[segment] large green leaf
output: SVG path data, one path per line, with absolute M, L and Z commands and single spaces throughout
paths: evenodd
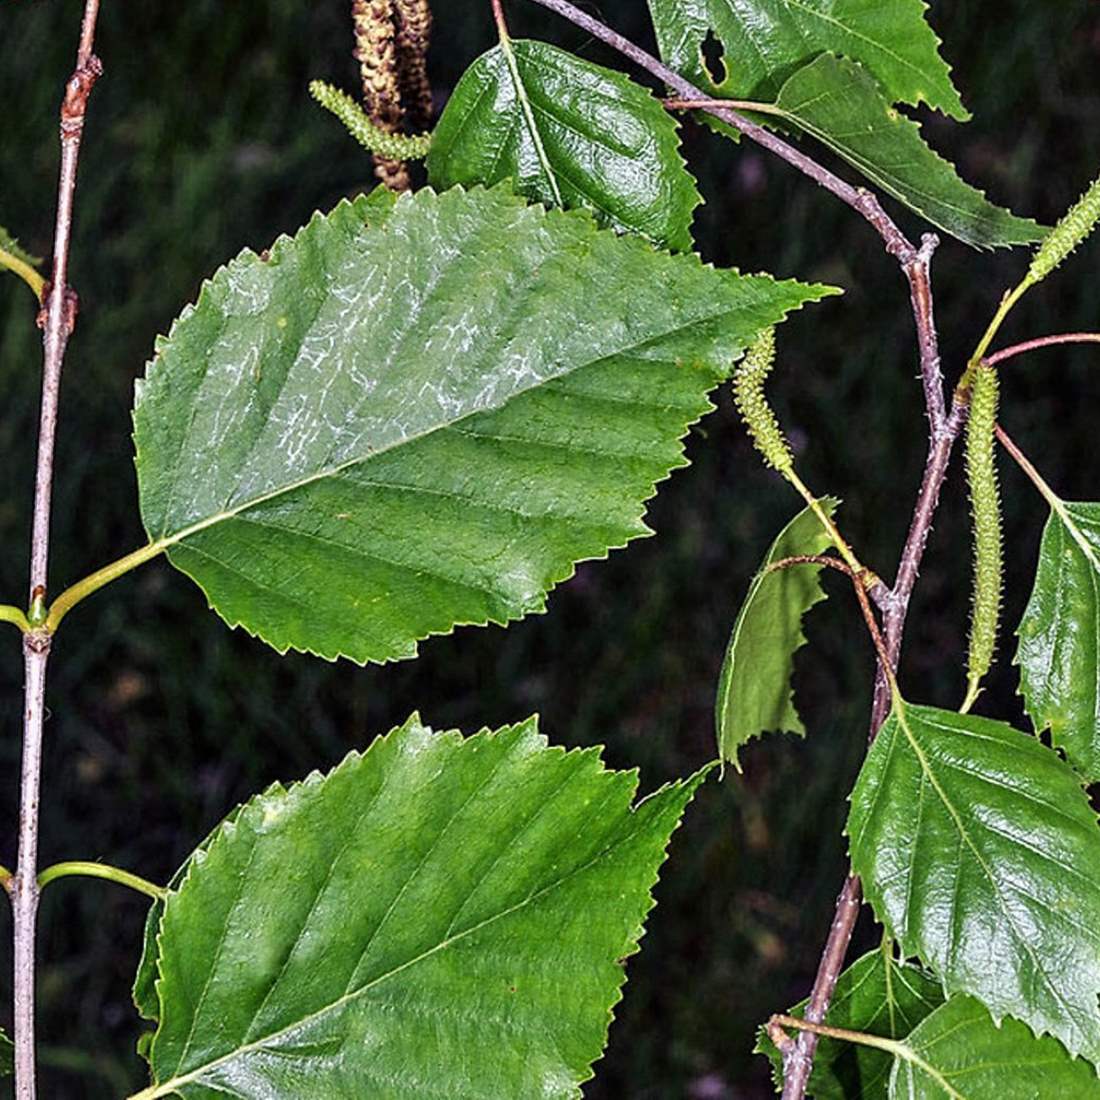
M 1020 218 L 988 201 L 984 194 L 959 178 L 953 166 L 927 146 L 917 124 L 892 108 L 867 70 L 855 62 L 825 53 L 789 77 L 780 91 L 775 104 L 781 115 L 828 146 L 879 187 L 940 228 L 974 247 L 982 248 L 1029 243 L 1040 239 L 1045 231 L 1032 220 Z
M 852 795 L 848 831 L 853 865 L 878 916 L 906 954 L 918 956 L 941 976 L 947 993 L 964 992 L 979 998 L 999 1021 L 1008 1014 L 1024 1020 L 1037 1034 L 1052 1033 L 1072 1052 L 1100 1062 L 1100 827 L 1077 777 L 1056 753 L 1005 723 L 897 702 L 871 749 Z
M 1100 503 L 1062 503 L 1053 511 L 1044 530 L 1033 591 L 1018 630 L 1019 642 L 1016 660 L 1020 668 L 1022 694 L 1037 733 L 1049 728 L 1053 744 L 1064 751 L 1071 765 L 1089 782 L 1100 782 Z
M 944 1002 L 939 982 L 916 966 L 895 961 L 885 950 L 874 950 L 858 959 L 840 975 L 826 1019 L 828 1025 L 891 1039 L 903 1039 L 932 1011 Z M 819 1100 L 886 1100 L 893 1059 L 889 1052 L 823 1037 L 818 1044 L 807 1095 Z M 756 1050 L 770 1059 L 777 1088 L 782 1086 L 783 1070 L 781 1054 L 762 1031 Z M 790 1016 L 804 1017 L 806 1001 L 791 1009 Z
M 634 232 L 678 250 L 690 250 L 692 213 L 702 200 L 680 154 L 677 123 L 650 92 L 619 73 L 587 62 L 543 42 L 507 41 L 479 58 L 464 75 L 448 102 L 434 134 L 427 165 L 431 182 L 441 189 L 457 184 L 493 184 L 509 179 L 526 196 L 553 206 L 589 208 L 603 224 Z
M 276 646 L 376 662 L 416 655 L 416 640 L 468 623 L 506 622 L 544 608 L 546 591 L 571 574 L 576 560 L 598 557 L 648 531 L 641 517 L 657 482 L 684 462 L 680 437 L 710 405 L 706 395 L 756 334 L 798 305 L 832 290 L 711 269 L 692 256 L 668 256 L 637 237 L 599 230 L 585 212 L 543 211 L 505 190 L 403 196 L 390 211 L 360 201 L 315 218 L 295 238 L 278 241 L 266 260 L 247 252 L 216 274 L 177 322 L 138 387 L 134 417 L 142 514 L 151 541 L 200 584 L 218 613 Z
M 1068 1100 L 1096 1100 L 1100 1095 L 1100 1082 L 1092 1065 L 1070 1057 L 1062 1046 L 1050 1037 L 1035 1038 L 1023 1024 L 1008 1019 L 998 1026 L 979 1002 L 965 996 L 955 997 L 926 1017 L 905 1041 L 901 1055 L 895 1059 L 890 1081 L 889 1100 L 1039 1100 L 1058 1097 Z
M 623 959 L 636 952 L 660 862 L 685 805 L 705 773 L 668 787 L 632 807 L 637 774 L 605 771 L 597 750 L 569 751 L 548 747 L 532 722 L 463 739 L 458 733 L 432 733 L 415 718 L 328 774 L 253 799 L 196 855 L 181 885 L 168 896 L 159 930 L 159 1026 L 150 1049 L 153 1083 L 140 1097 L 347 1097 L 576 1098 L 605 1042 L 613 1004 L 624 980 Z
M 0 1075 L 9 1075 L 13 1073 L 14 1067 L 14 1047 L 11 1041 L 4 1032 L 0 1029 Z
M 748 591 L 734 625 L 720 675 L 715 712 L 719 752 L 722 759 L 739 767 L 738 752 L 746 742 L 771 730 L 805 735 L 805 728 L 794 705 L 791 681 L 795 653 L 806 641 L 801 628 L 804 614 L 826 597 L 819 580 L 821 566 L 805 565 L 769 572 L 769 566 L 788 557 L 822 554 L 832 543 L 815 514 L 807 507 L 789 522 L 774 541 Z M 820 502 L 827 515 L 833 515 L 840 501 L 827 497 Z
M 951 81 L 948 68 L 938 53 L 939 41 L 924 17 L 928 6 L 921 0 L 648 0 L 661 52 L 668 64 L 690 80 L 716 94 L 739 99 L 772 100 L 791 73 L 823 52 L 840 53 L 864 64 L 892 102 L 926 103 L 962 120 L 969 117 Z M 725 77 L 719 84 L 711 79 L 703 59 L 703 43 L 712 32 L 722 46 Z

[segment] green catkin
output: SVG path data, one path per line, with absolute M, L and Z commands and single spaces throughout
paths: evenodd
M 431 142 L 431 134 L 427 133 L 414 136 L 387 133 L 374 124 L 361 107 L 346 93 L 323 81 L 315 80 L 309 85 L 312 96 L 340 120 L 355 139 L 367 149 L 389 160 L 398 161 L 421 159 L 427 155 Z
M 1000 497 L 995 464 L 995 434 L 999 397 L 999 378 L 996 369 L 982 365 L 977 369 L 973 384 L 967 433 L 966 465 L 971 497 L 974 534 L 974 583 L 968 671 L 968 690 L 963 709 L 967 711 L 977 697 L 980 683 L 993 663 L 1001 604 L 1003 579 L 1002 522 Z
M 793 470 L 793 457 L 776 417 L 767 400 L 764 390 L 766 380 L 773 366 L 775 357 L 775 329 L 769 327 L 748 350 L 736 369 L 733 379 L 734 398 L 737 409 L 757 449 L 769 465 L 782 473 Z
M 1079 200 L 1063 217 L 1047 237 L 1035 254 L 1028 272 L 1026 281 L 1031 284 L 1040 282 L 1052 272 L 1091 234 L 1100 218 L 1100 178 L 1098 178 Z

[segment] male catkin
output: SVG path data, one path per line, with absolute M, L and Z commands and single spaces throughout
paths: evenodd
M 999 399 L 999 377 L 995 368 L 982 365 L 977 369 L 973 384 L 967 433 L 966 465 L 971 497 L 974 534 L 974 585 L 969 657 L 967 706 L 976 697 L 981 680 L 991 667 L 995 650 L 1003 583 L 1002 523 L 1000 497 L 995 464 L 995 431 Z
M 774 363 L 775 353 L 775 333 L 772 327 L 763 332 L 749 349 L 737 367 L 733 378 L 734 400 L 739 413 L 756 447 L 769 465 L 781 472 L 791 471 L 794 463 L 789 447 L 764 391 L 764 385 Z
M 353 54 L 360 65 L 364 99 L 369 117 L 380 130 L 394 135 L 400 132 L 404 119 L 400 87 L 400 73 L 395 18 L 391 0 L 353 0 L 352 13 L 355 43 Z M 411 181 L 407 168 L 400 158 L 391 158 L 380 154 L 375 157 L 375 171 L 380 181 L 393 190 L 404 191 L 411 189 Z
M 1038 283 L 1053 271 L 1091 234 L 1100 218 L 1100 178 L 1098 178 L 1079 200 L 1063 217 L 1047 237 L 1033 258 L 1027 277 L 1028 283 Z

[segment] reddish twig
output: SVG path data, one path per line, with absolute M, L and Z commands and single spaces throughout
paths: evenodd
M 912 591 L 918 575 L 952 451 L 966 417 L 965 394 L 947 414 L 934 314 L 930 267 L 938 239 L 928 234 L 917 249 L 883 210 L 874 193 L 849 184 L 806 155 L 728 106 L 720 105 L 647 52 L 565 0 L 533 0 L 580 27 L 665 83 L 685 103 L 702 104 L 701 108 L 781 158 L 858 212 L 881 236 L 887 252 L 898 260 L 910 286 L 911 307 L 916 325 L 925 405 L 930 427 L 929 450 L 921 486 L 893 589 L 886 594 L 876 593 L 876 601 L 884 608 L 885 652 L 879 666 L 870 725 L 872 741 L 886 717 Z M 859 912 L 862 891 L 857 877 L 849 875 L 839 895 L 834 920 L 824 949 L 806 1011 L 806 1021 L 820 1025 L 827 1012 Z M 809 1080 L 818 1036 L 807 1029 L 785 1053 L 783 1100 L 802 1100 Z
M 995 427 L 995 434 L 998 441 L 1001 445 L 1048 502 L 1054 505 L 1058 498 L 1034 465 L 1007 433 L 999 423 Z
M 41 626 L 47 587 L 54 456 L 62 364 L 76 314 L 76 298 L 68 284 L 68 262 L 77 172 L 87 101 L 103 67 L 92 50 L 100 0 L 86 0 L 75 69 L 67 84 L 60 114 L 61 160 L 51 282 L 41 323 L 44 329 L 44 359 L 30 563 L 30 618 L 33 629 L 24 637 L 25 694 L 18 861 L 11 887 L 14 941 L 14 1021 L 16 1100 L 35 1100 L 35 948 L 38 899 L 37 862 L 39 802 L 46 673 L 51 637 Z
M 893 588 L 879 604 L 884 605 L 883 620 L 887 663 L 880 662 L 875 685 L 868 741 L 873 741 L 890 711 L 892 678 L 897 670 L 910 601 L 918 576 L 953 449 L 966 419 L 966 405 L 956 401 L 947 415 L 931 284 L 931 262 L 938 240 L 932 235 L 924 237 L 921 248 L 902 265 L 911 289 L 911 302 L 917 332 L 923 390 L 930 427 L 929 448 L 921 485 Z M 805 1014 L 808 1022 L 823 1023 L 859 916 L 862 894 L 859 878 L 849 873 L 840 892 Z M 783 1100 L 803 1100 L 819 1038 L 815 1032 L 803 1031 L 784 1061 L 785 1073 Z
M 1066 333 L 1037 338 L 1008 347 L 985 357 L 982 361 L 985 366 L 994 366 L 1018 356 L 1035 350 L 1058 345 L 1092 343 L 1100 343 L 1100 333 Z
M 878 623 L 872 609 L 865 579 L 865 573 L 854 569 L 845 562 L 828 555 L 795 555 L 772 562 L 765 572 L 774 572 L 802 565 L 813 565 L 829 568 L 842 573 L 851 581 L 880 665 L 887 666 L 888 658 L 885 643 Z
M 710 105 L 702 109 L 786 161 L 855 210 L 870 223 L 883 239 L 887 251 L 904 264 L 912 261 L 918 251 L 881 207 L 878 198 L 869 190 L 854 187 L 780 138 L 727 107 Z M 551 10 L 606 44 L 664 83 L 685 101 L 714 103 L 697 87 L 631 41 L 580 10 L 567 0 L 532 0 L 537 4 Z

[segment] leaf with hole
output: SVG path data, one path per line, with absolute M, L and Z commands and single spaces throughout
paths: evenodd
M 760 330 L 831 289 L 713 270 L 692 256 L 669 256 L 636 237 L 599 230 L 585 212 L 546 211 L 500 189 L 407 195 L 389 210 L 359 201 L 313 219 L 295 238 L 278 241 L 266 260 L 247 252 L 217 273 L 163 341 L 137 393 L 134 420 L 142 516 L 152 544 L 201 585 L 217 612 L 283 651 L 292 648 L 365 662 L 414 657 L 417 640 L 467 624 L 505 623 L 544 608 L 546 593 L 583 559 L 599 557 L 648 532 L 643 505 L 672 468 L 685 464 L 680 441 L 688 426 L 711 407 L 707 395 Z
M 916 966 L 894 960 L 883 950 L 874 950 L 855 961 L 840 976 L 824 1023 L 832 1026 L 890 1039 L 904 1039 L 920 1022 L 944 1002 L 940 982 Z M 875 1048 L 823 1037 L 818 1043 L 807 1095 L 819 1100 L 886 1100 L 893 1061 L 891 1054 Z M 779 1089 L 783 1082 L 782 1056 L 762 1029 L 755 1051 L 766 1054 L 771 1062 L 774 1082 Z M 806 1000 L 791 1010 L 790 1016 L 805 1017 Z
M 1100 1086 L 1095 1069 L 1085 1061 L 1072 1058 L 1058 1042 L 1049 1037 L 1037 1038 L 1022 1024 L 1009 1018 L 997 1026 L 986 1009 L 975 999 L 959 995 L 928 1015 L 905 1040 L 894 1062 L 889 1085 L 889 1100 L 1005 1100 L 1011 1098 L 1063 1097 L 1074 1100 L 1099 1100 Z
M 1032 593 L 1018 629 L 1019 644 L 1016 657 L 1026 709 L 1038 733 L 1050 729 L 1052 744 L 1063 751 L 1071 765 L 1090 783 L 1100 781 L 1100 562 L 1100 504 L 1059 502 L 1059 508 L 1051 512 L 1043 535 Z
M 848 827 L 852 864 L 877 915 L 906 955 L 918 957 L 941 977 L 947 993 L 967 993 L 983 1001 L 998 1022 L 1009 1015 L 1022 1019 L 1037 1034 L 1052 1033 L 1072 1052 L 1100 1062 L 1100 827 L 1077 776 L 1055 752 L 1003 722 L 898 702 L 872 746 L 852 794 Z
M 865 65 L 889 101 L 933 106 L 962 121 L 969 117 L 939 53 L 939 40 L 925 19 L 927 5 L 921 0 L 648 0 L 661 52 L 666 63 L 697 85 L 720 97 L 772 101 L 786 79 L 796 70 L 824 52 L 842 54 Z M 721 46 L 722 79 L 716 82 L 708 69 L 702 48 L 712 34 Z
M 632 805 L 638 776 L 604 769 L 598 750 L 566 751 L 548 746 L 532 721 L 471 737 L 430 731 L 415 718 L 327 774 L 253 798 L 195 855 L 183 880 L 166 900 L 158 936 L 158 1028 L 149 1050 L 153 1083 L 138 1096 L 269 1098 L 273 1096 L 386 1097 L 577 1097 L 601 1051 L 624 978 L 623 959 L 636 951 L 670 835 L 705 771 Z
M 1021 218 L 990 202 L 983 193 L 961 180 L 952 165 L 927 146 L 916 123 L 892 108 L 869 72 L 857 63 L 825 53 L 795 73 L 782 86 L 775 105 L 783 117 L 839 154 L 874 184 L 935 225 L 976 249 L 1024 244 L 1040 240 L 1045 230 L 1032 220 Z
M 454 185 L 495 184 L 509 179 L 525 196 L 552 206 L 588 208 L 603 225 L 640 234 L 676 250 L 691 250 L 693 212 L 702 200 L 679 152 L 678 126 L 673 118 L 649 91 L 619 73 L 587 62 L 545 43 L 517 40 L 506 42 L 479 58 L 465 73 L 448 102 L 435 131 L 427 165 L 431 183 L 441 189 Z
M 773 563 L 798 555 L 820 555 L 831 546 L 831 539 L 808 506 L 788 523 L 774 541 L 751 584 L 735 622 L 721 671 L 715 710 L 718 745 L 721 758 L 739 768 L 738 752 L 748 741 L 770 731 L 805 735 L 805 727 L 794 705 L 791 683 L 795 653 L 807 641 L 801 629 L 804 615 L 826 597 L 820 582 L 821 565 L 800 565 L 780 570 L 768 570 Z M 831 518 L 840 502 L 827 497 L 819 503 Z

